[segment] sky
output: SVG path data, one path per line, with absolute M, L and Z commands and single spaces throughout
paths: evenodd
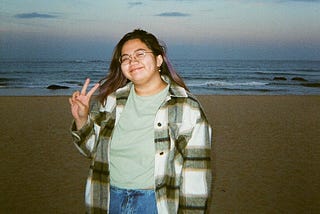
M 143 29 L 156 35 L 160 40 L 165 42 L 170 57 L 180 59 L 225 59 L 316 60 L 320 60 L 320 0 L 178 0 L 152 0 L 140 1 L 118 0 L 11 0 L 0 0 L 0 59 L 21 59 L 25 60 L 34 59 L 110 59 L 114 47 L 124 34 L 138 28 Z

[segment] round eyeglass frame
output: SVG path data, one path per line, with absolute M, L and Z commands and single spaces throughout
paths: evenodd
M 133 59 L 140 60 L 144 59 L 146 55 L 146 53 L 153 53 L 153 51 L 149 51 L 142 49 L 140 49 L 135 51 L 131 54 L 125 54 L 120 56 L 119 61 L 121 65 L 127 65 L 131 63 Z M 127 60 L 129 61 L 126 63 L 124 63 L 122 59 L 124 55 L 125 56 L 128 56 L 128 58 L 124 60 L 126 61 Z

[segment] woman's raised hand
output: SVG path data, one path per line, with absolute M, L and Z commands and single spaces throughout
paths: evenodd
M 78 130 L 82 128 L 86 123 L 88 118 L 89 110 L 90 100 L 95 91 L 98 89 L 99 85 L 97 82 L 87 93 L 87 89 L 90 82 L 90 78 L 87 78 L 81 90 L 81 92 L 77 91 L 73 93 L 71 98 L 69 98 L 69 102 L 71 106 L 71 111 L 72 115 L 74 118 L 76 126 Z

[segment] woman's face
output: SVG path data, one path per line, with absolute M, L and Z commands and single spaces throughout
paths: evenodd
M 121 69 L 125 77 L 131 81 L 136 85 L 142 86 L 154 83 L 158 81 L 162 81 L 160 76 L 159 69 L 163 61 L 163 59 L 161 55 L 155 57 L 151 50 L 139 39 L 133 39 L 127 41 L 123 46 L 121 52 L 121 58 L 123 59 L 121 65 Z

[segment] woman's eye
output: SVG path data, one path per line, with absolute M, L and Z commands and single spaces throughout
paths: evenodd
M 137 52 L 136 55 L 137 57 L 141 57 L 144 56 L 144 52 Z
M 124 57 L 120 60 L 123 62 L 125 62 L 129 60 L 129 57 Z

